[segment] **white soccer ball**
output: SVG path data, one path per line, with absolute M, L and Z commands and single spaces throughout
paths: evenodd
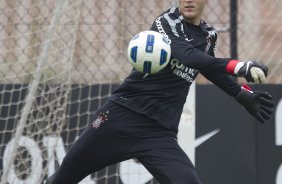
M 170 45 L 168 41 L 161 33 L 153 31 L 143 31 L 133 37 L 130 42 L 128 48 L 128 57 L 130 62 L 135 69 L 140 72 L 148 74 L 153 74 L 158 72 L 164 68 L 168 63 L 170 59 L 171 53 L 171 49 Z

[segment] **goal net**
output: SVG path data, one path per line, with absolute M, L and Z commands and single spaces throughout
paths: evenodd
M 54 0 L 0 0 L 0 166 L 1 184 L 36 184 L 43 183 L 49 175 L 53 174 L 61 163 L 67 151 L 90 121 L 91 116 L 105 101 L 117 85 L 121 83 L 131 70 L 131 66 L 127 60 L 127 45 L 132 36 L 141 31 L 148 29 L 153 21 L 162 11 L 174 4 L 177 0 Z M 240 4 L 241 9 L 247 10 L 239 13 L 239 35 L 242 39 L 238 41 L 240 59 L 248 59 L 252 58 L 261 60 L 271 66 L 269 82 L 274 83 L 282 83 L 280 52 L 281 44 L 274 34 L 280 34 L 282 29 L 281 25 L 277 23 L 282 16 L 280 12 L 281 2 L 277 0 L 251 0 Z M 105 184 L 119 183 L 128 184 L 153 184 L 157 183 L 144 167 L 134 160 L 128 161 L 110 166 L 85 178 L 80 184 L 92 184 L 96 183 Z M 208 2 L 205 19 L 219 30 L 218 56 L 229 57 L 230 46 L 229 37 L 229 1 L 214 0 Z M 188 100 L 189 105 L 185 106 L 182 120 L 187 124 L 180 128 L 186 132 L 180 134 L 179 141 L 184 143 L 183 148 L 193 161 L 194 155 L 194 147 L 186 141 L 193 141 L 195 125 L 193 108 L 195 104 L 192 93 L 192 99 Z M 263 19 L 255 10 L 263 11 L 266 7 L 270 9 Z M 252 20 L 257 20 L 256 26 L 251 25 Z M 251 9 L 254 3 L 258 8 Z M 263 46 L 272 51 L 263 50 Z M 198 83 L 207 83 L 203 79 Z M 186 137 L 188 130 L 191 137 Z M 277 32 L 272 34 L 274 28 Z M 188 121 L 193 123 L 188 125 Z
M 53 174 L 60 164 L 69 148 L 77 138 L 86 125 L 94 111 L 101 106 L 113 90 L 131 70 L 130 64 L 126 60 L 126 52 L 128 40 L 139 31 L 147 29 L 155 16 L 171 5 L 171 1 L 105 1 L 99 0 L 95 1 L 79 0 L 74 1 L 68 0 L 2 0 L 0 4 L 0 135 L 0 162 L 1 184 L 36 184 L 43 183 L 49 175 Z M 153 180 L 146 170 L 137 163 L 132 162 L 135 169 L 133 173 L 128 171 L 129 166 L 121 167 L 117 164 L 106 168 L 85 178 L 81 183 L 85 184 L 102 183 L 125 183 L 131 180 L 126 177 L 120 177 L 120 172 L 125 176 L 129 175 L 140 179 L 139 184 Z
M 10 1 L 1 1 L 0 6 L 1 11 L 0 18 L 0 101 L 1 105 L 0 110 L 0 136 L 1 166 L 1 183 L 17 184 L 24 183 L 35 184 L 42 183 L 42 181 L 50 169 L 50 166 L 55 158 L 51 153 L 54 145 L 60 143 L 58 139 L 66 122 L 66 111 L 69 100 L 71 73 L 76 40 L 76 34 L 79 15 L 79 10 L 81 1 L 70 2 L 65 0 L 57 1 L 33 0 L 14 0 Z

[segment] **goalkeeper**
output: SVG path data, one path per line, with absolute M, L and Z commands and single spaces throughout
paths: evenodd
M 185 101 L 191 84 L 200 73 L 236 100 L 253 116 L 261 123 L 265 123 L 270 119 L 274 109 L 274 105 L 271 95 L 266 92 L 258 91 L 253 91 L 245 85 L 241 88 L 231 76 L 244 77 L 248 82 L 261 83 L 265 82 L 268 70 L 266 66 L 255 61 L 242 62 L 231 58 L 216 58 L 214 53 L 216 45 L 217 35 L 216 31 L 204 21 L 201 18 L 207 0 L 178 0 L 178 7 L 173 7 L 162 13 L 152 24 L 151 29 L 164 35 L 171 44 L 172 55 L 169 64 L 157 74 L 145 76 L 133 69 L 131 73 L 113 93 L 102 107 L 98 109 L 89 125 L 68 152 L 58 170 L 47 179 L 47 184 L 76 184 L 88 175 L 97 171 L 109 165 L 129 159 L 135 158 L 146 167 L 149 172 L 162 184 L 200 184 L 195 168 L 176 140 L 179 122 Z

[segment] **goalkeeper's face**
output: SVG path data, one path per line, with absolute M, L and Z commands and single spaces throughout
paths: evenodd
M 186 21 L 192 24 L 199 25 L 204 8 L 207 2 L 207 0 L 178 0 L 179 6 L 179 10 L 182 15 Z

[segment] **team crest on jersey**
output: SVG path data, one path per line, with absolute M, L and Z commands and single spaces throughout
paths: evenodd
M 108 117 L 109 111 L 105 111 L 107 112 L 100 112 L 97 118 L 93 121 L 92 126 L 92 127 L 97 129 L 98 128 L 99 128 L 101 124 L 108 120 Z

